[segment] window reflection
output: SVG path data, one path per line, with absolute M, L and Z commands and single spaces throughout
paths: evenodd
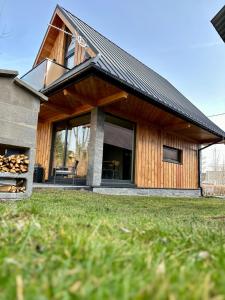
M 77 176 L 82 176 L 80 177 L 86 176 L 87 172 L 88 154 L 88 146 L 90 135 L 90 126 L 88 125 L 83 125 L 81 126 L 73 127 L 72 129 L 68 130 L 67 147 L 66 163 L 66 167 L 70 169 L 71 168 L 76 164 L 76 161 L 78 161 L 77 170 Z
M 54 175 L 56 169 L 61 169 L 71 171 L 76 169 L 76 177 L 81 178 L 85 178 L 87 174 L 88 158 L 88 148 L 90 136 L 90 114 L 82 117 L 58 123 L 55 127 L 55 137 L 53 149 L 52 171 L 52 175 Z

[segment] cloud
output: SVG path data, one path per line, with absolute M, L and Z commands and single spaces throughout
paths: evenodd
M 223 43 L 221 40 L 221 42 L 219 41 L 217 42 L 213 42 L 201 43 L 187 46 L 189 47 L 188 48 L 192 49 L 196 49 L 209 48 L 214 47 L 220 45 L 224 44 Z
M 159 51 L 163 52 L 163 53 L 179 51 L 184 51 L 189 49 L 193 50 L 197 49 L 201 49 L 210 48 L 218 46 L 223 45 L 223 43 L 222 41 L 218 41 L 216 42 L 212 42 L 200 43 L 189 45 L 175 46 L 164 48 L 159 49 Z

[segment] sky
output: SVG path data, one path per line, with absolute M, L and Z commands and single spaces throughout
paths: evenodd
M 31 68 L 54 10 L 57 3 L 73 13 L 150 67 L 167 79 L 191 101 L 207 115 L 225 112 L 225 45 L 210 22 L 213 17 L 224 5 L 224 0 L 169 0 L 144 0 L 140 1 L 128 0 L 103 0 L 57 0 L 42 0 L 34 1 L 22 0 L 18 1 L 8 0 L 0 0 L 0 47 L 0 68 L 15 69 L 22 75 Z

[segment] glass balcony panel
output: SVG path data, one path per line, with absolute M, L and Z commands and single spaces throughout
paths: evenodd
M 63 75 L 68 69 L 48 59 L 45 59 L 45 60 L 35 67 L 28 72 L 28 73 L 21 77 L 22 80 L 26 82 L 34 88 L 39 91 L 48 86 L 53 82 Z
M 35 89 L 39 91 L 40 90 L 45 86 L 45 75 L 48 61 L 46 60 L 44 60 L 44 61 L 31 70 L 21 78 L 21 79 L 27 83 Z
M 51 61 L 48 61 L 47 67 L 46 78 L 45 85 L 46 87 L 63 75 L 67 69 L 58 64 L 55 63 Z

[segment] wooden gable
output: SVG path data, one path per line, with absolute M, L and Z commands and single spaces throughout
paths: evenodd
M 50 22 L 50 24 L 54 26 L 48 26 L 46 33 L 34 63 L 34 67 L 35 66 L 45 59 L 48 58 L 54 60 L 58 63 L 64 65 L 66 35 L 65 31 L 71 33 L 77 37 L 80 35 L 78 32 L 65 17 L 57 6 Z M 84 61 L 84 56 L 85 50 L 89 55 L 91 57 L 95 57 L 96 54 L 91 47 L 84 48 L 78 43 L 76 43 L 75 51 L 74 64 L 78 65 Z

